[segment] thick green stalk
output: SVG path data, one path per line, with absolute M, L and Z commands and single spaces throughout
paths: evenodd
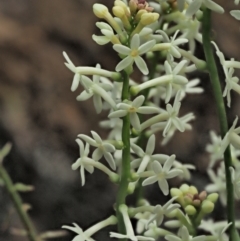
M 23 204 L 20 196 L 16 190 L 14 185 L 10 177 L 5 169 L 1 163 L 0 164 L 0 175 L 4 182 L 6 188 L 12 200 L 20 218 L 27 232 L 28 237 L 30 241 L 41 241 L 41 240 L 38 236 L 35 230 L 35 228 L 31 221 L 31 220 L 27 213 L 23 208 Z
M 127 195 L 129 181 L 130 175 L 130 121 L 129 114 L 127 114 L 123 119 L 122 136 L 123 146 L 124 144 L 122 155 L 122 163 L 121 178 L 118 192 L 117 197 L 117 205 L 116 209 L 118 222 L 118 231 L 123 234 L 126 232 L 124 223 L 122 215 L 119 210 L 119 206 L 122 204 L 125 204 L 125 200 Z M 130 99 L 129 98 L 129 77 L 127 73 L 123 71 L 123 84 L 122 97 L 122 101 Z
M 203 34 L 203 46 L 207 64 L 208 71 L 210 76 L 213 92 L 215 99 L 217 110 L 218 118 L 220 123 L 221 135 L 222 139 L 228 131 L 228 126 L 226 112 L 224 103 L 217 69 L 212 49 L 211 38 L 210 40 L 211 32 L 211 10 L 207 9 L 204 9 L 203 14 L 202 28 Z M 236 230 L 235 229 L 235 212 L 234 193 L 233 186 L 231 180 L 231 174 L 229 168 L 232 164 L 232 161 L 230 148 L 229 145 L 224 154 L 224 158 L 226 178 L 227 200 L 227 214 L 228 222 L 232 222 L 232 224 L 229 228 L 230 237 L 230 241 L 238 240 L 235 237 Z

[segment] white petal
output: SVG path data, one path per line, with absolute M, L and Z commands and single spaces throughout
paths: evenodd
M 116 170 L 116 165 L 113 158 L 111 154 L 107 152 L 106 153 L 105 151 L 104 156 L 110 167 L 114 170 Z
M 222 14 L 223 12 L 224 14 L 224 10 L 221 6 L 210 0 L 204 0 L 203 2 L 206 7 L 214 11 Z
M 166 161 L 163 168 L 164 172 L 168 172 L 171 168 L 175 159 L 176 156 L 175 155 L 171 155 Z
M 99 144 L 103 143 L 102 142 L 102 139 L 101 138 L 95 131 L 91 131 L 91 133 L 95 141 Z
M 78 95 L 76 99 L 79 101 L 84 101 L 92 97 L 94 95 L 92 93 L 88 93 L 85 89 L 79 96 Z
M 230 14 L 235 18 L 238 20 L 240 20 L 240 10 L 233 10 L 229 12 L 231 13 Z
M 98 95 L 94 95 L 93 97 L 93 101 L 95 109 L 97 113 L 97 114 L 101 113 L 103 107 L 102 102 L 102 100 L 100 96 Z
M 92 155 L 93 160 L 98 161 L 102 158 L 103 154 L 103 153 L 101 149 L 97 148 L 96 151 L 95 149 Z
M 135 63 L 140 71 L 145 75 L 147 75 L 149 72 L 148 68 L 145 62 L 142 57 L 138 56 L 134 58 Z
M 150 185 L 158 181 L 158 180 L 156 176 L 153 176 L 149 177 L 142 182 L 142 186 Z
M 133 65 L 131 64 L 135 61 L 134 60 L 131 56 L 127 56 L 127 57 L 123 59 L 123 60 L 119 62 L 115 69 L 118 73 L 119 72 L 126 68 L 127 67 L 131 65 Z
M 202 4 L 202 0 L 196 0 L 192 1 L 188 8 L 186 12 L 186 16 L 191 16 L 197 12 L 200 8 Z
M 113 44 L 113 49 L 119 53 L 125 55 L 129 55 L 131 51 L 129 48 L 123 45 L 119 44 L 115 44 L 114 46 Z
M 154 161 L 151 166 L 153 171 L 157 174 L 159 174 L 163 173 L 163 169 L 161 165 L 158 161 Z
M 155 147 L 155 142 L 156 138 L 155 140 L 155 135 L 151 135 L 148 141 L 146 149 L 146 153 L 149 155 L 152 155 L 154 151 Z
M 81 76 L 79 73 L 76 73 L 74 76 L 73 81 L 71 87 L 71 91 L 74 92 L 78 87 L 80 82 Z
M 137 50 L 139 47 L 140 43 L 140 39 L 139 34 L 135 34 L 132 38 L 131 41 L 130 46 L 132 50 Z
M 131 146 L 131 147 L 135 154 L 136 154 L 140 157 L 143 157 L 144 153 L 142 149 L 138 146 L 136 144 L 132 143 Z
M 145 98 L 142 94 L 141 96 L 139 96 L 133 100 L 132 105 L 133 106 L 136 108 L 140 108 L 138 107 L 142 106 L 143 102 L 144 102 Z
M 127 115 L 127 111 L 125 110 L 118 110 L 116 111 L 115 111 L 109 114 L 108 117 L 111 118 L 119 118 Z
M 158 180 L 158 184 L 164 195 L 168 195 L 169 193 L 169 186 L 167 181 L 165 180 L 167 179 L 160 179 L 162 180 Z
M 141 55 L 151 50 L 156 43 L 156 41 L 154 40 L 150 40 L 152 41 L 149 41 L 140 46 L 138 50 L 139 55 Z
M 137 113 L 130 113 L 130 122 L 131 124 L 134 128 L 135 129 L 138 131 L 140 131 L 141 130 L 140 121 Z
M 104 45 L 110 42 L 110 39 L 108 37 L 104 36 L 98 36 L 94 34 L 93 33 L 92 38 L 96 43 L 100 45 Z
M 88 136 L 83 134 L 81 134 L 77 136 L 79 137 L 85 141 L 86 142 L 95 147 L 99 147 L 98 146 L 95 140 Z
M 85 184 L 85 175 L 84 168 L 85 167 L 81 166 L 80 171 L 81 181 L 83 187 Z

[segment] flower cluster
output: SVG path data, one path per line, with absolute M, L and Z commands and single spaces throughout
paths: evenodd
M 195 165 L 183 163 L 177 159 L 175 154 L 155 153 L 156 136 L 158 131 L 162 134 L 162 144 L 166 145 L 177 132 L 184 132 L 192 128 L 190 122 L 196 118 L 192 112 L 183 114 L 181 108 L 183 99 L 190 94 L 198 94 L 203 92 L 199 79 L 189 79 L 190 74 L 197 70 L 208 71 L 207 63 L 195 56 L 196 41 L 202 43 L 204 38 L 201 32 L 203 12 L 211 10 L 223 14 L 225 10 L 212 0 L 159 0 L 153 3 L 145 0 L 115 0 L 111 12 L 105 5 L 97 3 L 93 4 L 93 11 L 96 17 L 102 20 L 95 24 L 102 35 L 92 35 L 93 40 L 100 45 L 110 44 L 118 56 L 119 62 L 113 71 L 102 69 L 99 63 L 94 67 L 75 66 L 64 51 L 65 64 L 74 74 L 71 90 L 76 91 L 80 86 L 83 90 L 77 97 L 77 101 L 84 101 L 92 97 L 96 113 L 107 112 L 108 119 L 101 122 L 100 126 L 110 130 L 108 137 L 103 139 L 96 131 L 91 131 L 91 137 L 80 133 L 77 140 L 80 150 L 80 156 L 72 166 L 73 171 L 79 168 L 83 186 L 86 182 L 85 170 L 92 175 L 95 167 L 104 172 L 113 182 L 119 186 L 115 208 L 116 214 L 84 231 L 74 223 L 74 227 L 64 226 L 78 235 L 72 240 L 92 240 L 91 236 L 97 231 L 109 225 L 114 225 L 118 223 L 118 232 L 110 232 L 110 237 L 122 239 L 139 240 L 155 240 L 161 236 L 170 241 L 189 241 L 218 240 L 233 223 L 225 224 L 218 236 L 207 230 L 210 234 L 207 240 L 204 235 L 197 236 L 197 228 L 205 228 L 201 223 L 205 216 L 212 212 L 219 195 L 222 203 L 226 203 L 225 173 L 224 166 L 220 164 L 216 174 L 212 168 L 216 167 L 216 163 L 221 160 L 229 145 L 235 154 L 236 160 L 229 170 L 236 197 L 240 198 L 240 167 L 238 158 L 240 146 L 240 127 L 236 127 L 238 118 L 234 121 L 233 126 L 221 138 L 211 131 L 211 143 L 205 148 L 210 155 L 210 163 L 207 171 L 213 184 L 207 186 L 206 191 L 198 192 L 197 187 L 184 184 L 177 188 L 170 189 L 170 179 L 177 178 L 182 181 L 191 180 L 191 170 L 195 169 Z M 141 196 L 134 207 L 129 207 L 126 202 L 127 195 L 134 193 L 136 189 L 140 189 L 155 183 L 158 184 L 161 193 L 166 196 L 170 193 L 172 198 L 164 204 L 152 205 Z M 240 94 L 239 79 L 233 76 L 235 68 L 240 68 L 240 62 L 233 60 L 227 60 L 214 42 L 213 44 L 224 70 L 226 86 L 222 96 L 226 96 L 229 108 L 231 103 L 231 89 Z M 129 77 L 135 70 L 145 76 L 140 80 L 133 80 Z M 135 231 L 131 219 L 137 219 L 137 227 Z M 231 14 L 238 19 L 240 14 L 233 10 Z M 170 228 L 178 228 L 178 233 L 172 232 Z M 172 220 L 165 221 L 165 217 Z M 90 145 L 93 150 L 91 154 Z

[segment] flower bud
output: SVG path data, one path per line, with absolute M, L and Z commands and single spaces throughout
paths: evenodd
M 217 199 L 218 201 L 219 194 L 217 193 L 211 193 L 213 194 L 209 194 L 207 197 L 207 200 L 212 201 L 210 202 L 216 203 Z
M 186 214 L 191 215 L 189 216 L 194 215 L 195 215 L 197 211 L 196 211 L 195 207 L 191 205 L 187 205 L 185 208 L 185 210 Z
M 214 209 L 214 205 L 215 207 L 214 203 L 208 200 L 204 200 L 201 207 L 202 212 L 206 214 L 211 213 Z
M 129 6 L 131 14 L 135 14 L 137 10 L 138 7 L 137 4 L 136 0 L 130 0 L 129 2 Z
M 189 185 L 185 184 L 183 184 L 180 186 L 180 189 L 184 194 L 188 193 L 189 189 Z
M 159 17 L 159 14 L 157 13 L 145 13 L 141 15 L 140 23 L 145 26 L 149 25 L 157 21 Z
M 193 195 L 191 193 L 187 193 L 184 197 L 184 206 L 190 204 L 192 204 L 193 199 Z
M 105 18 L 107 13 L 109 13 L 109 11 L 107 7 L 105 5 L 96 3 L 93 5 L 93 11 L 95 15 L 99 18 Z
M 114 6 L 112 9 L 114 15 L 119 18 L 121 19 L 125 14 L 124 9 L 120 6 Z
M 135 17 L 135 21 L 138 22 L 140 21 L 141 17 L 144 13 L 147 13 L 147 11 L 143 9 L 141 10 L 139 10 L 136 15 Z
M 206 191 L 202 191 L 199 195 L 199 199 L 202 201 L 206 199 L 207 195 L 207 192 Z
M 194 207 L 199 207 L 201 203 L 201 200 L 197 199 L 195 199 L 194 201 L 193 199 L 192 205 L 196 206 Z
M 190 186 L 189 188 L 189 192 L 194 195 L 199 193 L 198 192 L 198 191 L 196 187 L 194 186 Z
M 122 8 L 123 9 L 126 16 L 129 17 L 130 15 L 129 11 L 126 4 L 120 0 L 116 0 L 114 3 L 115 6 L 118 6 Z

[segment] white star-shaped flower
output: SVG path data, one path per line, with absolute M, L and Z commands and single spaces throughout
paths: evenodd
M 99 81 L 100 77 L 96 75 L 93 76 L 93 81 L 89 78 L 86 76 L 81 75 L 81 82 L 85 90 L 78 96 L 77 95 L 77 100 L 80 101 L 84 101 L 92 97 L 93 97 L 94 106 L 98 114 L 99 113 L 102 111 L 103 107 L 102 99 L 103 99 L 108 103 L 109 103 L 112 108 L 114 108 L 116 107 L 116 103 L 115 102 L 109 94 L 108 91 L 110 91 L 112 89 L 112 85 L 105 83 L 100 83 Z
M 84 150 L 84 145 L 82 141 L 80 139 L 76 139 L 77 144 L 78 143 L 80 150 L 80 158 L 77 159 L 75 163 L 72 164 L 72 169 L 75 170 L 79 168 L 80 166 L 80 172 L 82 184 L 82 187 L 85 183 L 85 174 L 84 170 L 85 170 L 92 174 L 94 170 L 94 168 L 93 166 L 88 164 L 89 159 L 90 160 L 92 161 L 92 159 L 88 158 L 89 150 L 89 145 L 87 142 Z
M 142 95 L 137 97 L 131 102 L 121 103 L 120 102 L 117 106 L 118 108 L 119 109 L 109 114 L 108 118 L 120 118 L 126 116 L 129 112 L 130 118 L 130 120 L 132 127 L 138 131 L 140 131 L 140 121 L 137 113 L 142 114 L 149 114 L 158 113 L 159 111 L 159 109 L 155 107 L 146 106 L 142 106 L 143 102 L 144 104 L 145 97 Z
M 167 180 L 168 179 L 178 176 L 180 174 L 182 174 L 182 170 L 180 170 L 175 168 L 171 170 L 172 165 L 175 160 L 175 155 L 171 155 L 165 162 L 163 168 L 162 166 L 158 161 L 154 161 L 151 166 L 152 167 L 153 175 L 144 180 L 142 184 L 144 186 L 152 184 L 156 182 L 158 182 L 159 187 L 162 191 L 164 195 L 168 195 L 169 191 L 169 186 Z
M 95 151 L 93 152 L 92 157 L 95 161 L 99 161 L 103 155 L 110 167 L 114 170 L 116 169 L 116 165 L 114 161 L 113 157 L 111 153 L 115 151 L 115 147 L 111 144 L 103 141 L 99 135 L 96 132 L 92 131 L 91 130 L 92 135 L 94 139 L 93 139 L 86 135 L 82 134 L 78 135 L 78 136 L 89 144 L 95 147 L 96 147 Z
M 152 49 L 156 42 L 155 40 L 151 40 L 141 45 L 140 44 L 140 39 L 139 34 L 135 34 L 132 38 L 130 44 L 130 48 L 126 46 L 119 44 L 117 44 L 113 45 L 113 49 L 119 53 L 120 54 L 126 56 L 121 62 L 120 61 L 116 67 L 117 72 L 121 71 L 129 66 L 131 66 L 135 61 L 135 63 L 141 72 L 146 76 L 149 72 L 148 68 L 145 62 L 142 57 L 139 57 L 145 53 L 146 53 Z

